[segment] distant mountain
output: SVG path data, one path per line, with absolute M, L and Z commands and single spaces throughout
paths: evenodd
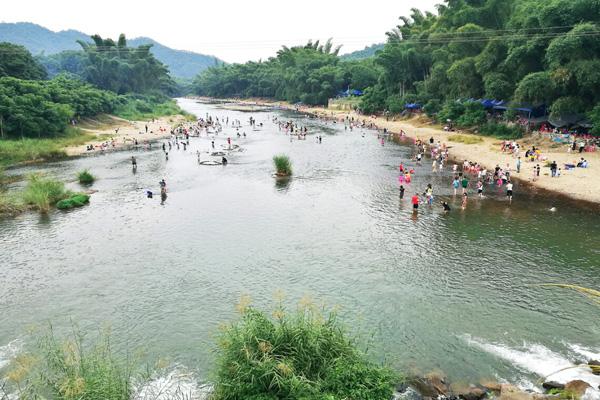
M 383 42 L 379 44 L 375 44 L 366 47 L 362 50 L 355 51 L 347 54 L 341 55 L 340 58 L 347 61 L 354 60 L 359 60 L 367 58 L 374 56 L 377 51 L 383 49 L 384 45 Z
M 55 32 L 36 24 L 25 22 L 20 23 L 0 23 L 0 42 L 9 42 L 25 46 L 33 55 L 43 54 L 48 55 L 55 54 L 67 50 L 81 50 L 76 40 L 90 41 L 90 35 L 74 30 Z M 156 58 L 168 66 L 172 76 L 179 78 L 190 79 L 203 70 L 222 62 L 218 58 L 189 51 L 171 49 L 149 38 L 142 37 L 128 40 L 129 46 L 138 46 L 142 44 L 153 44 L 152 51 Z

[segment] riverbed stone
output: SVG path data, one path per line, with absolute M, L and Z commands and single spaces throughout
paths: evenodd
M 393 400 L 423 400 L 423 397 L 413 388 L 409 386 L 408 387 L 404 387 L 402 391 L 397 389 L 393 396 Z
M 565 388 L 565 385 L 561 383 L 554 381 L 547 381 L 542 384 L 542 387 L 547 390 L 551 390 L 555 389 L 562 390 Z
M 592 373 L 595 375 L 600 375 L 600 361 L 591 359 L 593 360 L 589 360 L 587 364 L 592 369 Z
M 411 386 L 425 398 L 436 398 L 439 396 L 447 396 L 448 392 L 448 387 L 445 376 L 441 373 L 437 372 L 433 372 L 421 377 L 413 378 L 411 382 Z
M 487 393 L 487 389 L 473 385 L 450 384 L 450 389 L 451 393 L 457 396 L 463 400 L 480 400 L 484 398 Z
M 484 380 L 480 381 L 481 386 L 488 390 L 489 391 L 491 391 L 499 393 L 501 390 L 501 383 L 500 383 L 496 381 L 487 380 Z
M 580 380 L 574 380 L 569 382 L 565 385 L 564 389 L 569 391 L 575 394 L 580 397 L 585 393 L 588 388 L 591 388 L 591 385 L 584 381 Z
M 532 400 L 533 398 L 532 393 L 525 392 L 513 385 L 507 384 L 502 384 L 500 392 L 500 400 Z

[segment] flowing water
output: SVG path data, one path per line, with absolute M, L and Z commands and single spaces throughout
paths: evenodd
M 535 284 L 558 281 L 600 288 L 600 215 L 594 210 L 517 185 L 514 203 L 509 205 L 500 189 L 489 187 L 486 200 L 472 199 L 464 212 L 450 189 L 451 172 L 432 173 L 428 163 L 415 167 L 417 172 L 404 200 L 399 199 L 397 175 L 400 161 L 407 163 L 414 149 L 408 144 L 379 143 L 372 131 L 345 131 L 342 124 L 325 123 L 299 114 L 276 110 L 252 114 L 226 110 L 188 100 L 179 100 L 183 108 L 199 116 L 212 115 L 243 120 L 247 138 L 233 140 L 246 150 L 229 156 L 229 166 L 198 166 L 194 152 L 210 148 L 210 138 L 191 138 L 191 148 L 171 151 L 168 162 L 160 149 L 117 152 L 15 170 L 21 174 L 40 169 L 70 182 L 69 187 L 81 189 L 74 181 L 75 172 L 86 168 L 99 177 L 89 206 L 68 212 L 53 211 L 45 218 L 31 212 L 0 222 L 0 369 L 19 344 L 28 342 L 27 328 L 52 322 L 58 330 L 67 330 L 74 320 L 83 331 L 93 331 L 109 323 L 116 346 L 146 350 L 149 358 L 162 357 L 193 372 L 200 380 L 207 379 L 214 357 L 214 340 L 220 323 L 236 317 L 234 306 L 242 294 L 249 294 L 260 308 L 274 305 L 273 294 L 281 288 L 290 304 L 305 296 L 332 306 L 339 304 L 343 320 L 368 343 L 371 355 L 402 370 L 418 371 L 443 370 L 454 380 L 501 379 L 529 384 L 547 373 L 600 354 L 600 309 L 582 296 L 562 289 L 543 289 Z M 423 206 L 416 217 L 408 201 L 414 191 L 422 192 L 430 181 L 438 200 L 449 200 L 453 210 L 445 215 L 439 206 Z M 270 121 L 274 115 L 310 127 L 307 141 L 292 141 Z M 288 182 L 273 179 L 272 155 L 284 152 L 293 160 L 294 176 Z M 158 190 L 158 181 L 165 177 L 170 195 L 163 206 L 158 198 L 146 199 L 144 189 Z M 246 125 L 251 114 L 265 127 L 256 132 Z M 218 147 L 235 131 L 228 128 L 215 138 Z M 138 171 L 133 175 L 129 160 L 133 152 L 138 159 Z M 316 144 L 314 133 L 323 136 L 322 144 Z M 585 370 L 572 373 L 591 379 Z

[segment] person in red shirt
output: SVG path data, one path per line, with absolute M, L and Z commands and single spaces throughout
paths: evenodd
M 414 197 L 413 195 L 411 201 L 413 205 L 413 209 L 414 211 L 418 210 L 419 202 L 419 197 L 417 193 L 415 193 Z

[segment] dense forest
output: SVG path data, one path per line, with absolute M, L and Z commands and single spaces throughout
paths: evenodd
M 479 126 L 486 122 L 486 110 L 482 104 L 468 99 L 503 100 L 513 108 L 523 107 L 545 109 L 554 120 L 590 119 L 596 131 L 600 132 L 600 0 L 444 0 L 435 14 L 414 9 L 409 17 L 400 17 L 400 24 L 387 33 L 387 43 L 372 58 L 351 62 L 341 61 L 336 52 L 320 46 L 309 45 L 282 49 L 276 56 L 265 61 L 211 68 L 198 76 L 195 82 L 196 94 L 213 96 L 257 96 L 310 104 L 326 104 L 329 98 L 348 88 L 366 90 L 359 106 L 364 113 L 385 112 L 397 113 L 403 111 L 407 103 L 419 103 L 428 115 L 462 121 L 463 126 Z M 516 117 L 511 112 L 506 117 Z
M 81 118 L 91 117 L 103 113 L 114 113 L 125 116 L 151 114 L 154 108 L 165 109 L 164 104 L 171 102 L 169 96 L 173 94 L 176 85 L 168 74 L 168 69 L 153 56 L 148 45 L 130 47 L 122 34 L 116 42 L 93 35 L 93 44 L 81 42 L 82 51 L 61 53 L 53 57 L 54 69 L 49 69 L 52 79 L 48 79 L 47 69 L 23 47 L 9 43 L 0 43 L 0 119 L 0 138 L 55 137 L 64 133 L 69 124 Z

